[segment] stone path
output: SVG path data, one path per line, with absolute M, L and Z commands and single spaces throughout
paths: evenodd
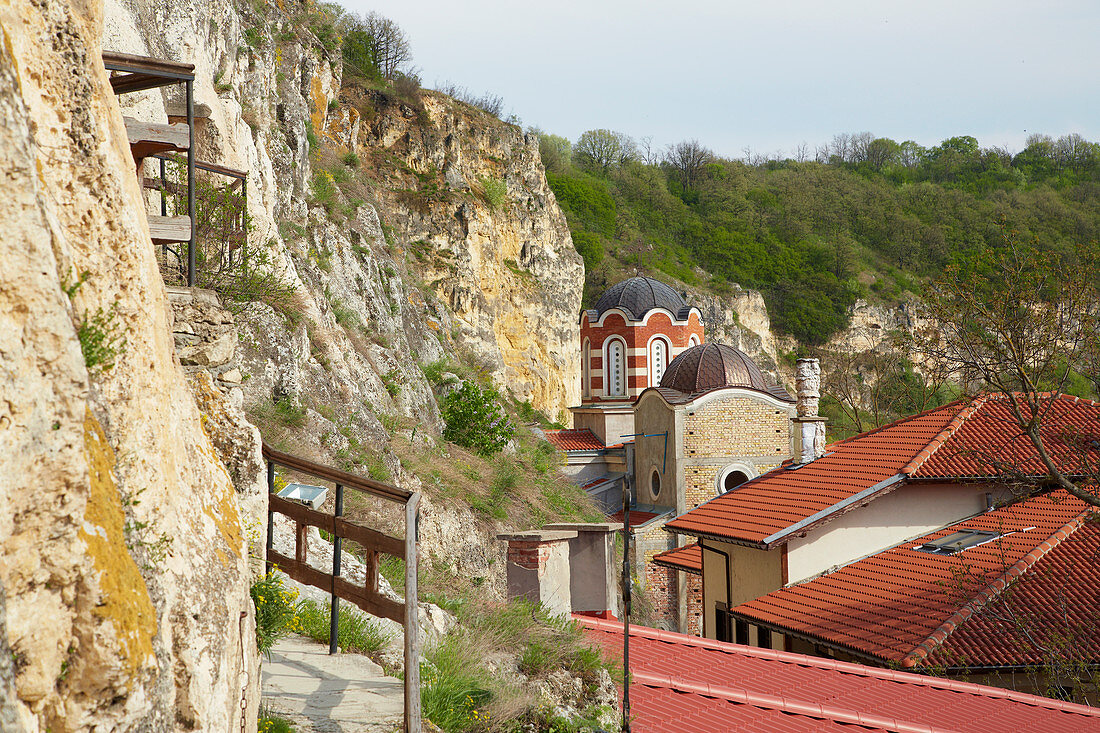
M 327 647 L 300 636 L 290 636 L 276 644 L 262 666 L 262 685 L 263 703 L 269 709 L 294 722 L 299 733 L 389 733 L 401 728 L 403 706 L 403 683 L 398 679 L 385 675 L 381 667 L 366 657 L 358 654 L 340 654 L 329 656 Z

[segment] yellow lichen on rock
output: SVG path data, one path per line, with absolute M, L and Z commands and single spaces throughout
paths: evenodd
M 156 633 L 156 617 L 145 582 L 136 563 L 128 551 L 125 533 L 125 515 L 114 476 L 115 456 L 97 419 L 89 412 L 85 417 L 84 434 L 90 488 L 82 526 L 78 533 L 97 572 L 101 598 L 93 613 L 114 625 L 131 674 L 136 673 L 153 651 L 153 638 Z

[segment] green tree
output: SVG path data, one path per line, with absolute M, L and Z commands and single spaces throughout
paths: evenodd
M 573 159 L 585 170 L 596 175 L 607 176 L 613 168 L 638 157 L 636 145 L 632 139 L 625 134 L 605 129 L 588 130 L 581 135 L 573 149 Z
M 1042 250 L 1033 243 L 1020 243 L 1015 232 L 1005 232 L 1002 246 L 957 257 L 935 285 L 927 301 L 929 313 L 938 328 L 924 335 L 918 346 L 927 358 L 946 365 L 975 391 L 1001 395 L 1014 424 L 1030 442 L 1047 475 L 1036 477 L 1032 464 L 1015 465 L 991 456 L 984 458 L 1014 484 L 1026 487 L 1055 485 L 1091 504 L 1100 507 L 1100 472 L 1097 468 L 1095 437 L 1087 429 L 1082 435 L 1053 430 L 1047 423 L 1055 399 L 1071 388 L 1079 371 L 1100 382 L 1100 250 L 1094 243 L 1063 254 Z

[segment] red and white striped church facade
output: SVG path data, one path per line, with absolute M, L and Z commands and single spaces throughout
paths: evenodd
M 582 405 L 572 408 L 575 427 L 590 429 L 607 444 L 622 442 L 617 437 L 632 432 L 633 420 L 632 405 L 642 391 L 651 386 L 657 386 L 668 364 L 683 351 L 704 341 L 704 332 L 700 311 L 686 303 L 683 296 L 654 278 L 634 277 L 612 286 L 600 299 L 594 309 L 583 311 L 580 317 Z

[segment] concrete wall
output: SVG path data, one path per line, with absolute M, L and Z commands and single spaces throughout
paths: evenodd
M 729 585 L 733 607 L 782 587 L 783 583 L 783 549 L 762 550 L 711 540 L 701 540 L 703 569 L 703 636 L 715 639 L 714 612 L 717 602 L 727 603 L 727 581 L 725 559 L 713 549 L 730 555 Z
M 632 405 L 625 404 L 621 406 L 595 407 L 574 407 L 570 408 L 573 418 L 573 426 L 577 429 L 589 429 L 606 444 L 615 445 L 631 439 L 620 437 L 637 432 L 634 428 L 634 417 Z
M 635 407 L 635 432 L 650 435 L 667 432 L 667 461 L 665 437 L 635 438 L 634 467 L 638 490 L 637 497 L 638 502 L 670 507 L 681 513 L 685 509 L 682 498 L 684 494 L 683 473 L 680 469 L 683 455 L 683 442 L 681 438 L 682 410 L 669 405 L 656 391 L 649 391 L 641 397 Z M 658 494 L 654 495 L 651 489 L 654 469 L 660 474 L 661 488 Z
M 821 573 L 835 566 L 845 564 L 978 513 L 985 508 L 985 493 L 991 490 L 987 486 L 907 484 L 896 490 L 851 511 L 810 532 L 805 538 L 795 537 L 788 543 L 788 582 L 796 582 Z

